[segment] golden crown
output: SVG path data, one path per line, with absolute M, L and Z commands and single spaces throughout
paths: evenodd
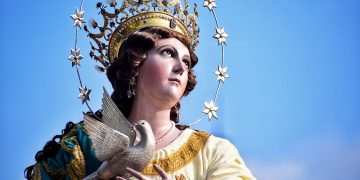
M 107 6 L 100 2 L 95 6 L 100 9 L 100 13 L 103 17 L 103 24 L 101 27 L 98 22 L 94 20 L 91 21 L 91 25 L 94 29 L 98 29 L 98 33 L 90 32 L 87 26 L 84 26 L 84 30 L 88 33 L 88 36 L 96 43 L 95 47 L 91 42 L 92 51 L 90 53 L 91 57 L 102 64 L 105 68 L 117 58 L 119 50 L 123 42 L 127 39 L 129 35 L 143 28 L 154 26 L 168 28 L 176 31 L 186 36 L 191 43 L 191 47 L 194 51 L 198 43 L 199 31 L 198 25 L 196 21 L 198 14 L 197 9 L 197 5 L 194 3 L 193 13 L 189 13 L 190 6 L 187 0 L 184 0 L 185 8 L 182 7 L 180 0 L 136 0 L 123 0 L 122 5 L 118 8 L 118 3 L 114 0 L 109 0 Z M 108 9 L 113 10 L 112 14 Z

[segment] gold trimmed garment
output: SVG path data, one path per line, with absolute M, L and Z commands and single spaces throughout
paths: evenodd
M 245 164 L 234 145 L 227 140 L 213 136 L 205 132 L 190 130 L 192 129 L 185 129 L 180 136 L 167 146 L 155 152 L 151 162 L 143 171 L 142 173 L 153 179 L 158 180 L 162 179 L 153 168 L 153 164 L 156 164 L 163 168 L 169 175 L 171 179 L 200 179 L 198 180 L 207 179 L 232 179 L 255 180 L 255 178 Z
M 163 168 L 169 175 L 171 179 L 181 180 L 190 179 L 195 179 L 199 180 L 206 179 L 216 180 L 225 179 L 234 179 L 253 180 L 255 179 L 249 170 L 245 165 L 237 150 L 234 145 L 227 140 L 213 136 L 205 132 L 197 131 L 186 129 L 180 135 L 180 136 L 167 146 L 155 152 L 149 165 L 141 172 L 152 179 L 162 179 L 153 168 L 153 164 L 156 164 Z M 101 163 L 95 156 L 91 141 L 83 128 L 83 123 L 79 123 L 67 134 L 63 137 L 60 143 L 61 147 L 55 158 L 50 158 L 35 165 L 33 171 L 33 175 L 32 179 L 81 179 L 97 170 Z
M 32 179 L 38 180 L 39 179 L 82 179 L 88 174 L 95 171 L 100 166 L 101 162 L 96 159 L 92 144 L 88 136 L 84 131 L 83 127 L 83 123 L 79 123 L 73 128 L 61 139 L 60 144 L 61 147 L 55 157 L 49 158 L 45 161 L 39 162 L 34 166 Z

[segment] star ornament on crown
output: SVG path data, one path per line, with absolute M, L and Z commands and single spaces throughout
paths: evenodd
M 122 0 L 120 4 L 115 0 L 107 0 L 106 3 L 100 2 L 96 3 L 96 8 L 99 9 L 99 16 L 101 16 L 101 22 L 91 18 L 88 25 L 85 24 L 85 13 L 82 8 L 85 0 L 81 0 L 80 8 L 76 8 L 75 13 L 69 16 L 73 21 L 73 26 L 75 29 L 75 48 L 71 49 L 71 53 L 68 58 L 72 63 L 72 67 L 75 67 L 80 84 L 80 93 L 78 97 L 81 99 L 83 104 L 86 104 L 90 111 L 94 113 L 91 109 L 88 103 L 91 90 L 84 86 L 82 82 L 79 69 L 81 60 L 85 57 L 80 54 L 80 49 L 78 46 L 78 30 L 83 30 L 87 33 L 91 40 L 90 44 L 91 50 L 89 54 L 91 58 L 100 64 L 94 67 L 99 72 L 106 72 L 108 66 L 117 60 L 120 47 L 130 34 L 147 27 L 157 26 L 167 28 L 179 32 L 188 38 L 191 43 L 191 49 L 195 50 L 199 42 L 199 29 L 197 21 L 198 15 L 197 6 L 195 2 L 191 10 L 188 0 L 155 0 Z M 216 32 L 213 38 L 217 39 L 217 43 L 221 48 L 221 60 L 215 73 L 218 82 L 214 98 L 209 101 L 204 102 L 205 107 L 203 111 L 205 115 L 193 123 L 189 124 L 191 126 L 201 121 L 204 117 L 208 117 L 208 119 L 217 118 L 217 111 L 219 108 L 215 106 L 221 85 L 224 84 L 226 78 L 228 78 L 227 69 L 224 65 L 224 47 L 229 36 L 225 32 L 224 28 L 219 26 L 219 22 L 215 12 L 218 7 L 215 0 L 204 0 L 202 5 L 212 13 L 215 23 L 215 28 Z

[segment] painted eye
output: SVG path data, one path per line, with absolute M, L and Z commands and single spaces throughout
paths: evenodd
M 174 54 L 171 50 L 165 49 L 167 50 L 163 50 L 161 53 L 161 55 L 168 57 L 173 57 L 173 53 Z
M 190 61 L 186 59 L 184 60 L 183 61 L 184 66 L 188 69 L 190 68 Z

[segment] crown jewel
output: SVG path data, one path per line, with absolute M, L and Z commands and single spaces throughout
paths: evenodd
M 117 58 L 119 50 L 122 44 L 127 38 L 131 34 L 143 28 L 155 26 L 168 28 L 176 31 L 186 36 L 191 43 L 191 48 L 195 49 L 198 43 L 199 29 L 196 20 L 198 15 L 197 6 L 194 2 L 193 12 L 189 14 L 190 6 L 187 0 L 184 0 L 185 8 L 182 7 L 180 0 L 140 0 L 136 1 L 132 0 L 123 0 L 120 7 L 115 0 L 109 0 L 107 6 L 100 2 L 95 6 L 100 9 L 100 13 L 103 18 L 103 24 L 101 27 L 98 22 L 92 19 L 91 25 L 94 29 L 98 29 L 98 33 L 90 32 L 87 26 L 84 26 L 84 30 L 88 33 L 88 35 L 95 43 L 95 45 L 91 43 L 91 49 L 90 56 L 94 59 L 102 64 L 105 68 Z

